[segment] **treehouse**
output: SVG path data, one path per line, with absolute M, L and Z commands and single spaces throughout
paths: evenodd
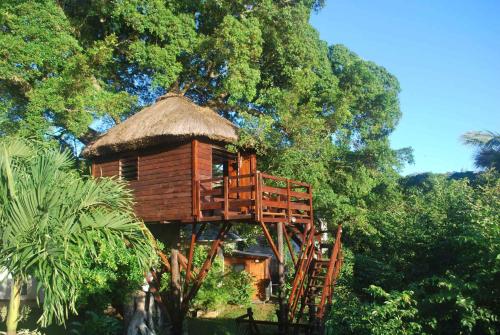
M 275 177 L 258 171 L 256 154 L 250 151 L 231 152 L 226 149 L 226 145 L 237 143 L 237 127 L 211 109 L 197 105 L 184 96 L 168 94 L 159 99 L 155 104 L 142 110 L 116 126 L 85 149 L 83 153 L 92 161 L 92 174 L 95 178 L 116 176 L 128 182 L 134 194 L 136 215 L 148 223 L 161 223 L 180 222 L 184 223 L 229 221 L 268 222 L 290 221 L 300 223 L 310 223 L 312 215 L 312 191 L 308 184 L 284 178 Z
M 324 257 L 322 237 L 325 231 L 316 231 L 313 222 L 312 189 L 309 184 L 260 172 L 257 168 L 257 156 L 252 150 L 228 150 L 228 144 L 236 148 L 238 137 L 236 126 L 209 108 L 200 106 L 183 96 L 168 94 L 159 98 L 156 102 L 117 125 L 84 149 L 83 155 L 91 161 L 93 177 L 117 177 L 127 182 L 135 198 L 135 214 L 145 222 L 156 237 L 168 242 L 171 249 L 169 258 L 158 250 L 163 265 L 161 269 L 152 269 L 152 278 L 148 279 L 156 301 L 166 308 L 172 322 L 174 334 L 182 334 L 182 321 L 188 311 L 190 302 L 197 293 L 230 229 L 235 224 L 259 224 L 277 260 L 280 291 L 284 293 L 284 264 L 285 242 L 295 269 L 291 290 L 288 296 L 280 295 L 278 328 L 281 334 L 287 334 L 289 325 L 310 332 L 324 316 L 331 301 L 334 285 L 342 262 L 340 236 L 341 228 L 337 230 L 335 241 Z M 218 231 L 212 242 L 202 266 L 197 269 L 192 265 L 195 245 L 208 223 Z M 170 293 L 162 295 L 158 288 L 163 274 L 170 273 Z M 192 225 L 190 243 L 180 243 L 181 225 Z M 256 330 L 258 322 L 250 313 L 237 319 L 240 323 L 250 322 L 250 329 Z M 305 310 L 309 316 L 309 324 L 303 324 Z M 293 243 L 299 247 L 298 252 Z

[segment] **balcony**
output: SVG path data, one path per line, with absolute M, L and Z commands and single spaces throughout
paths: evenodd
M 285 178 L 272 176 L 264 173 L 259 172 L 252 174 L 233 176 L 229 176 L 200 180 L 196 181 L 195 188 L 196 195 L 194 204 L 196 220 L 203 222 L 212 221 L 247 221 L 259 223 L 274 223 L 278 222 L 308 224 L 312 222 L 313 211 L 312 206 L 312 189 L 309 184 Z

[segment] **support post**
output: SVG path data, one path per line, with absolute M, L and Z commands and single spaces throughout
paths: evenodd
M 223 211 L 224 220 L 227 220 L 229 216 L 229 180 L 228 176 L 224 176 L 223 183 L 224 205 L 224 213 Z
M 297 263 L 293 248 L 285 226 L 283 226 L 283 231 L 284 235 L 288 248 L 292 261 L 295 267 L 297 264 Z
M 180 309 L 181 303 L 181 292 L 180 275 L 178 257 L 178 250 L 176 244 L 171 250 L 171 284 L 171 302 L 173 306 L 171 315 L 172 331 L 173 335 L 181 335 L 182 333 L 183 314 Z
M 171 307 L 169 308 L 172 331 L 172 335 L 181 335 L 183 330 L 184 313 L 181 312 L 182 296 L 181 279 L 180 272 L 179 259 L 180 237 L 180 224 L 177 223 L 174 230 L 175 234 L 172 241 L 170 259 L 170 275 L 171 273 L 170 282 L 170 303 Z
M 278 261 L 278 266 L 279 288 L 279 298 L 282 299 L 284 294 L 285 275 L 284 262 L 284 251 L 283 226 L 283 222 L 278 222 L 277 225 L 277 240 L 279 256 Z
M 197 239 L 196 228 L 196 223 L 193 223 L 192 228 L 190 245 L 189 248 L 188 261 L 187 265 L 185 282 L 186 286 L 187 286 L 191 278 L 191 270 L 194 253 L 195 244 Z

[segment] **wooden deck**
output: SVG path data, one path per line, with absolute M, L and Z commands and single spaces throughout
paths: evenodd
M 312 201 L 312 189 L 309 184 L 285 178 L 272 176 L 264 173 L 258 172 L 253 174 L 206 179 L 196 181 L 195 190 L 196 196 L 193 204 L 196 219 L 201 222 L 214 221 L 251 221 L 261 223 L 273 223 L 280 222 L 310 224 L 313 216 Z

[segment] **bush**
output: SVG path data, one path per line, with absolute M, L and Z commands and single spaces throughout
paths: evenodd
M 109 316 L 89 311 L 85 313 L 85 320 L 82 322 L 73 322 L 71 325 L 71 329 L 70 334 L 81 335 L 114 335 L 121 334 L 122 330 L 122 323 L 115 318 Z
M 223 286 L 223 290 L 227 291 L 228 295 L 227 303 L 235 305 L 247 305 L 251 303 L 251 298 L 253 294 L 253 290 L 252 281 L 251 275 L 244 271 L 239 272 L 228 272 L 224 278 Z
M 191 307 L 196 310 L 214 310 L 221 306 L 229 304 L 241 305 L 245 305 L 250 303 L 253 291 L 251 283 L 251 276 L 245 272 L 224 272 L 223 262 L 220 258 L 216 258 L 209 272 L 196 296 L 193 301 Z M 207 252 L 205 248 L 197 248 L 194 255 L 193 262 L 195 268 L 200 268 L 206 258 Z M 163 275 L 161 289 L 168 289 L 168 276 Z

